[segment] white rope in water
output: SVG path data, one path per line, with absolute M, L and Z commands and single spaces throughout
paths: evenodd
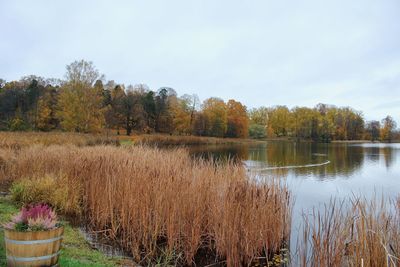
M 247 168 L 251 171 L 263 171 L 268 170 L 285 169 L 290 169 L 303 168 L 316 167 L 326 165 L 330 163 L 329 159 L 328 161 L 322 163 L 312 164 L 301 165 L 287 166 L 279 166 L 269 167 L 258 169 L 253 169 L 250 167 L 246 165 Z

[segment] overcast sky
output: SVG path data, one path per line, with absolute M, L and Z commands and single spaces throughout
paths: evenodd
M 239 100 L 250 108 L 264 105 L 313 106 L 320 102 L 342 106 L 350 106 L 363 111 L 366 119 L 380 119 L 390 113 L 400 125 L 400 0 L 371 0 L 295 1 L 275 0 L 246 1 L 222 0 L 176 1 L 172 0 L 108 1 L 0 0 L 0 77 L 9 81 L 31 74 L 47 77 L 62 78 L 65 72 L 65 65 L 77 59 L 91 60 L 107 79 L 126 84 L 146 83 L 152 90 L 166 85 L 173 88 L 180 94 L 196 92 L 202 100 L 212 96 Z

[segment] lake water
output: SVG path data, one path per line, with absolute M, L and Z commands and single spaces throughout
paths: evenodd
M 360 144 L 338 143 L 325 144 L 309 143 L 277 142 L 264 142 L 266 143 L 231 145 L 194 146 L 189 148 L 191 154 L 196 157 L 211 158 L 223 160 L 229 158 L 242 161 L 251 173 L 263 178 L 278 177 L 287 183 L 295 198 L 295 203 L 293 208 L 292 235 L 292 247 L 303 213 L 309 214 L 313 207 L 319 208 L 325 203 L 329 203 L 330 199 L 335 198 L 341 199 L 355 195 L 370 198 L 376 195 L 379 199 L 382 194 L 387 197 L 397 197 L 400 193 L 400 144 L 389 144 L 367 143 Z

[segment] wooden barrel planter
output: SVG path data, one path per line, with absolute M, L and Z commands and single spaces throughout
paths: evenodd
M 7 259 L 8 266 L 57 266 L 64 229 L 62 226 L 58 228 L 46 231 L 28 232 L 20 232 L 13 230 L 9 230 L 5 229 L 5 239 Z

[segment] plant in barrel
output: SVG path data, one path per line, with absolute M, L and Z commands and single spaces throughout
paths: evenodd
M 52 208 L 45 204 L 37 204 L 23 207 L 20 212 L 13 217 L 12 220 L 4 225 L 7 260 L 8 266 L 52 266 L 57 265 L 64 230 L 62 226 L 59 222 L 56 213 Z

